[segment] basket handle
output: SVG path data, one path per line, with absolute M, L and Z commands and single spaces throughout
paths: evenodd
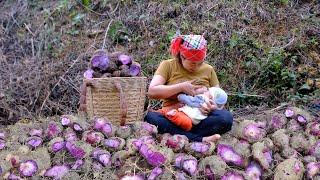
M 114 84 L 117 90 L 120 94 L 120 107 L 121 115 L 120 124 L 121 126 L 125 125 L 126 121 L 127 113 L 127 104 L 123 90 L 119 81 L 115 79 L 114 80 Z
M 88 79 L 84 78 L 82 85 L 80 87 L 80 102 L 79 111 L 87 112 L 87 104 L 86 100 L 87 92 L 87 87 L 95 87 L 97 86 L 97 82 L 91 79 Z

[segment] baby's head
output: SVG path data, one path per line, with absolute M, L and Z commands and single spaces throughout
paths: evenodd
M 209 87 L 209 92 L 213 98 L 214 101 L 217 105 L 220 110 L 221 107 L 222 109 L 225 104 L 226 104 L 227 100 L 228 97 L 226 93 L 223 89 L 216 87 L 211 87 L 210 89 Z

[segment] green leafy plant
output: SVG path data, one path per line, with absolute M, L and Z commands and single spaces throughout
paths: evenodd
M 289 4 L 289 0 L 280 0 L 280 3 L 283 5 L 288 5 Z
M 72 2 L 68 0 L 60 0 L 57 7 L 56 8 L 56 9 L 58 12 L 64 10 L 65 9 L 69 9 L 67 10 L 71 9 L 72 5 Z
M 86 7 L 89 7 L 91 3 L 91 1 L 89 0 L 82 0 L 82 4 Z
M 86 15 L 86 14 L 76 12 L 78 11 L 73 11 L 70 15 L 70 16 L 72 19 L 72 25 L 78 25 L 82 23 L 84 18 Z
M 113 40 L 113 42 L 117 43 L 121 43 L 125 41 L 129 40 L 129 35 L 128 31 L 125 26 L 121 21 L 117 21 L 111 24 L 109 29 L 107 33 L 109 37 Z

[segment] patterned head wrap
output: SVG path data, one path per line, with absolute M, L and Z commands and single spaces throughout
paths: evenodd
M 201 61 L 205 59 L 207 48 L 207 42 L 202 35 L 181 35 L 172 40 L 170 48 L 171 53 L 173 56 L 177 56 L 179 52 L 182 56 L 191 61 Z

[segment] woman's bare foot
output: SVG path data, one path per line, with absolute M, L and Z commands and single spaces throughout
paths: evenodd
M 215 135 L 204 137 L 203 137 L 202 141 L 205 142 L 216 142 L 217 141 L 222 137 L 218 134 L 213 134 Z

